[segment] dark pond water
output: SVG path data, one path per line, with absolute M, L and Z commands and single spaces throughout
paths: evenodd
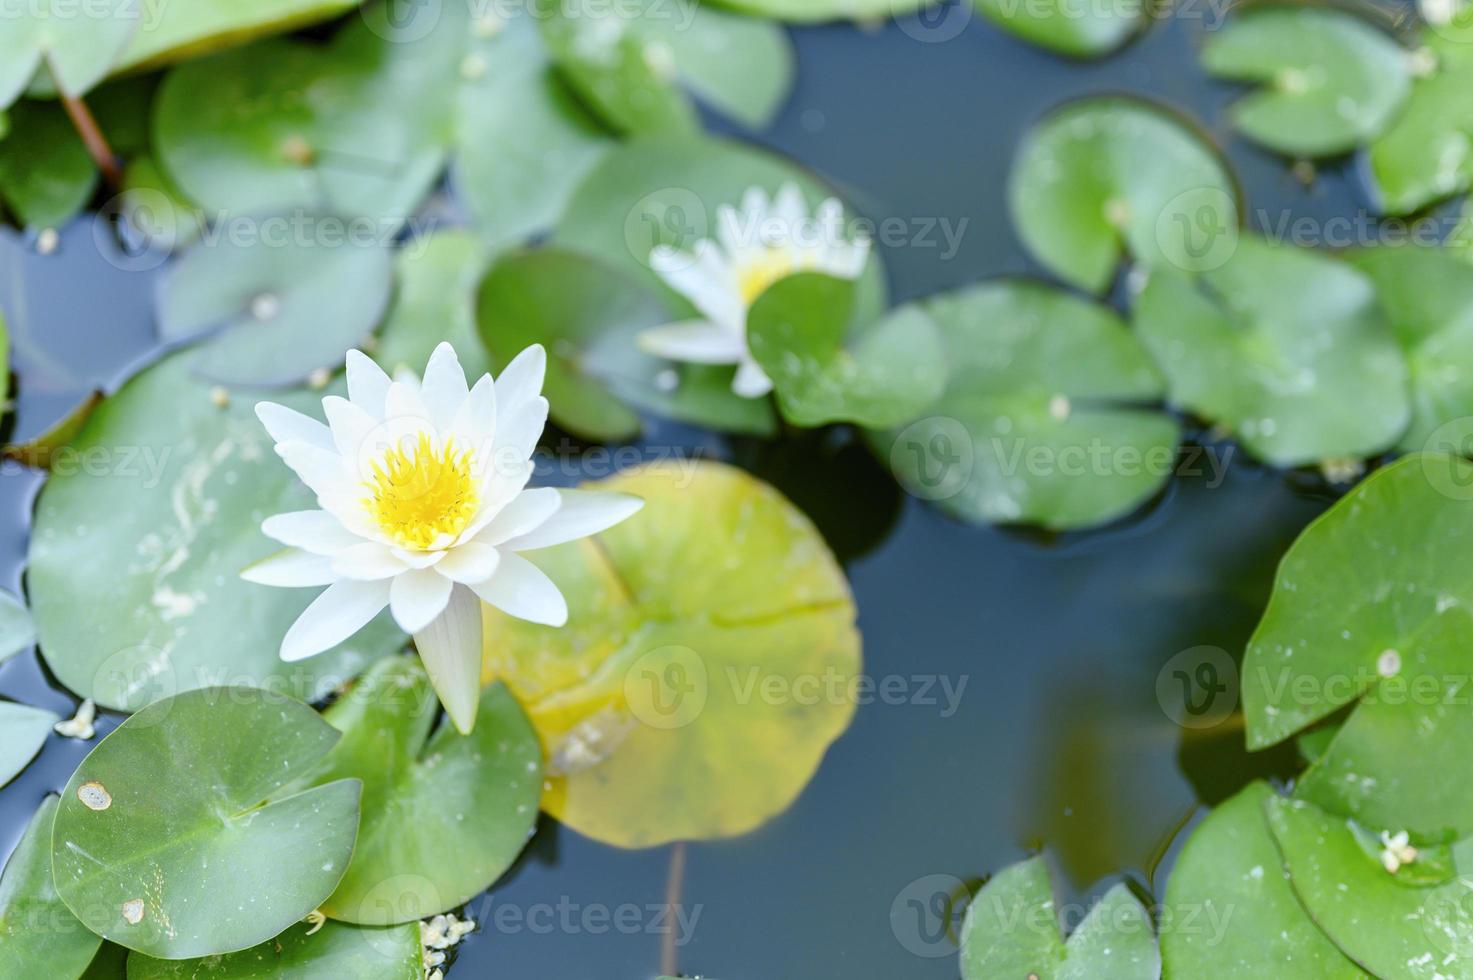
M 812 514 L 847 562 L 859 605 L 868 675 L 892 680 L 893 703 L 866 703 L 795 806 L 761 830 L 736 841 L 692 845 L 685 872 L 681 971 L 726 980 L 954 980 L 959 970 L 933 899 L 955 878 L 973 882 L 1047 842 L 1074 898 L 1098 892 L 1102 877 L 1125 873 L 1147 894 L 1160 894 L 1173 840 L 1198 810 L 1257 774 L 1284 769 L 1283 757 L 1245 758 L 1236 729 L 1186 736 L 1157 701 L 1157 674 L 1178 651 L 1209 644 L 1238 655 L 1262 608 L 1276 561 L 1301 528 L 1333 499 L 1314 479 L 1261 470 L 1218 445 L 1213 459 L 1226 469 L 1179 478 L 1148 512 L 1103 532 L 1057 538 L 956 524 L 899 493 L 884 470 L 838 432 L 775 445 L 731 444 L 698 432 L 654 426 L 651 442 L 705 447 L 774 481 Z M 1057 103 L 1091 92 L 1142 92 L 1192 114 L 1227 147 L 1258 226 L 1364 213 L 1365 197 L 1351 167 L 1328 168 L 1307 188 L 1281 162 L 1230 138 L 1224 111 L 1234 92 L 1204 79 L 1195 58 L 1206 9 L 1195 19 L 1164 23 L 1119 55 L 1096 64 L 1073 64 L 1034 50 L 977 21 L 940 44 L 915 39 L 948 35 L 959 22 L 795 30 L 800 72 L 792 101 L 774 127 L 753 137 L 807 164 L 834 182 L 871 219 L 902 218 L 916 237 L 885 252 L 896 298 L 908 298 L 1002 274 L 1035 274 L 1005 216 L 1005 184 L 1013 149 L 1029 124 Z M 451 979 L 576 980 L 652 977 L 660 963 L 660 923 L 645 907 L 663 902 L 670 851 L 618 852 L 548 823 L 504 883 L 470 911 L 486 928 L 463 948 Z M 112 384 L 152 348 L 152 276 L 118 270 L 103 260 L 87 220 L 66 229 L 58 255 L 43 258 L 14 238 L 0 244 L 0 302 L 12 325 L 19 390 L 12 436 L 38 433 L 95 384 Z M 60 788 L 88 747 L 54 738 L 37 762 L 0 795 L 0 850 L 8 852 L 43 794 Z M 20 588 L 37 475 L 11 468 L 0 474 L 0 586 Z M 48 681 L 34 654 L 0 667 L 0 695 L 70 714 L 75 701 Z

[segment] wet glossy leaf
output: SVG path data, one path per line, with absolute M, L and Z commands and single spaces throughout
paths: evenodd
M 774 383 L 781 411 L 791 423 L 811 428 L 830 422 L 847 421 L 874 428 L 897 426 L 914 418 L 939 397 L 946 385 L 947 361 L 939 331 L 930 318 L 909 307 L 875 322 L 856 322 L 857 283 L 812 273 L 792 275 L 768 288 L 748 313 L 748 342 L 754 355 Z
M 1369 147 L 1368 157 L 1383 213 L 1408 214 L 1434 202 L 1462 193 L 1473 186 L 1473 58 L 1466 62 L 1445 62 L 1441 69 L 1414 84 L 1410 98 L 1392 126 Z
M 149 9 L 149 14 L 124 51 L 115 71 L 138 70 L 198 57 L 225 47 L 234 47 L 262 35 L 284 32 L 336 16 L 359 5 L 363 0 L 252 0 L 249 4 L 235 0 L 191 0 L 187 3 L 163 3 Z
M 1130 512 L 1154 495 L 1174 469 L 1179 425 L 1154 405 L 1164 392 L 1160 375 L 1122 322 L 1108 308 L 1031 282 L 997 282 L 938 296 L 902 311 L 931 319 L 941 332 L 950 373 L 945 392 L 923 418 L 874 440 L 906 488 L 962 519 L 979 522 L 1028 523 L 1060 529 L 1100 524 Z
M 549 759 L 543 809 L 578 832 L 618 847 L 648 847 L 671 841 L 730 837 L 749 831 L 788 808 L 815 772 L 829 744 L 846 729 L 854 711 L 852 688 L 860 669 L 860 647 L 848 585 L 833 556 L 808 520 L 770 487 L 732 468 L 712 463 L 681 464 L 651 465 L 600 483 L 599 488 L 637 494 L 647 501 L 641 513 L 596 538 L 529 554 L 567 596 L 571 618 L 561 630 L 532 625 L 486 608 L 485 679 L 503 679 L 526 707 Z
M 1067 941 L 1062 934 L 1047 866 L 1042 857 L 1034 857 L 995 874 L 969 904 L 961 934 L 961 970 L 964 980 L 992 980 L 1003 977 L 1036 977 L 1040 980 L 1155 980 L 1160 976 L 1161 958 L 1148 913 L 1123 883 L 1112 887 L 1082 920 Z
M 1267 823 L 1264 807 L 1275 794 L 1268 785 L 1256 781 L 1213 810 L 1191 835 L 1176 862 L 1169 879 L 1164 906 L 1174 918 L 1162 924 L 1161 949 L 1166 977 L 1212 977 L 1216 980 L 1346 980 L 1367 976 L 1317 928 L 1293 891 Z
M 206 379 L 227 384 L 282 385 L 302 382 L 318 369 L 333 369 L 342 364 L 346 350 L 362 345 L 380 320 L 390 300 L 392 257 L 379 241 L 361 244 L 339 239 L 331 244 L 311 238 L 238 242 L 224 236 L 217 240 L 203 239 L 182 256 L 161 282 L 157 313 L 161 338 L 170 342 L 206 337 L 189 356 L 194 370 Z
M 0 787 L 9 782 L 26 767 L 42 748 L 54 725 L 61 719 L 52 712 L 8 701 L 0 701 Z
M 260 534 L 259 524 L 267 515 L 310 507 L 311 494 L 272 452 L 271 441 L 252 411 L 253 398 L 235 396 L 224 409 L 213 404 L 209 386 L 191 377 L 188 352 L 170 357 L 143 372 L 97 408 L 72 445 L 78 464 L 51 475 L 39 499 L 29 558 L 28 589 L 45 659 L 64 685 L 106 707 L 130 710 L 177 691 L 229 682 L 281 687 L 307 699 L 316 699 L 405 641 L 385 616 L 332 652 L 290 666 L 278 660 L 280 638 L 312 599 L 312 590 L 285 590 L 249 584 L 239 579 L 240 570 L 272 553 L 274 544 Z M 321 392 L 272 397 L 302 411 L 316 412 Z
M 1467 898 L 1473 881 L 1473 851 L 1465 841 L 1452 849 L 1457 875 L 1444 875 L 1440 882 L 1419 886 L 1385 870 L 1373 845 L 1367 846 L 1368 834 L 1348 822 L 1301 801 L 1273 799 L 1267 803 L 1267 817 L 1297 895 L 1316 923 L 1342 950 L 1372 974 L 1390 980 L 1459 980 L 1473 975 L 1473 922 Z
M 192 691 L 154 703 L 127 719 L 82 762 L 62 794 L 52 838 L 52 860 L 58 892 L 75 915 L 94 932 L 131 949 L 161 958 L 182 959 L 235 951 L 264 942 L 303 919 L 333 892 L 351 857 L 358 825 L 360 783 L 346 779 L 266 803 L 267 796 L 302 774 L 331 749 L 339 734 L 305 704 L 255 688 L 225 687 Z
M 58 798 L 50 795 L 41 804 L 0 875 L 0 975 L 18 978 L 46 978 L 50 980 L 75 980 L 86 972 L 102 941 L 75 918 L 57 894 L 52 877 L 51 854 L 51 833 Z
M 1369 279 L 1346 264 L 1317 253 L 1244 238 L 1226 264 L 1195 279 L 1169 268 L 1156 269 L 1135 305 L 1136 330 L 1169 379 L 1171 401 L 1228 430 L 1255 456 L 1278 466 L 1298 466 L 1338 457 L 1364 457 L 1394 446 L 1410 420 L 1406 364 Z
M 0 32 L 0 109 L 10 105 L 41 71 L 66 95 L 78 97 L 106 77 L 139 26 L 143 16 L 142 7 L 131 0 L 99 0 L 82 8 L 65 0 L 35 0 L 7 11 L 5 31 Z
M 29 647 L 35 641 L 35 628 L 31 615 L 19 598 L 4 590 L 0 590 L 0 663 Z
M 283 934 L 256 947 L 225 955 L 189 960 L 161 960 L 134 953 L 128 958 L 128 980 L 309 980 L 316 977 L 349 980 L 421 980 L 425 975 L 418 923 L 386 928 L 362 928 L 329 921 L 312 933 L 309 924 L 294 925 Z
M 361 827 L 349 871 L 322 910 L 332 918 L 364 925 L 386 925 L 413 921 L 456 909 L 490 886 L 506 871 L 532 834 L 542 788 L 540 745 L 524 713 L 505 688 L 497 684 L 484 691 L 474 734 L 462 737 L 447 721 L 430 733 L 441 707 L 417 658 L 399 657 L 381 661 L 343 698 L 326 711 L 326 718 L 345 735 L 306 781 L 312 785 L 353 777 L 363 782 Z
M 1379 136 L 1390 124 L 1412 90 L 1411 56 L 1395 40 L 1358 16 L 1329 7 L 1267 6 L 1247 10 L 1233 19 L 1224 30 L 1211 35 L 1202 55 L 1205 68 L 1216 77 L 1264 85 L 1232 106 L 1233 122 L 1250 138 L 1282 153 L 1305 157 L 1323 157 L 1347 152 Z
M 12 105 L 8 111 L 11 127 L 9 135 L 0 140 L 0 198 L 21 224 L 34 228 L 58 227 L 78 213 L 91 197 L 97 178 L 92 160 L 59 104 L 24 100 Z
M 1231 251 L 1237 237 L 1238 210 L 1233 182 L 1215 150 L 1170 114 L 1138 100 L 1106 96 L 1079 101 L 1052 112 L 1027 135 L 1017 155 L 1009 186 L 1010 213 L 1025 245 L 1042 264 L 1068 282 L 1098 294 L 1110 286 L 1123 253 L 1148 267 L 1167 266 L 1189 271 L 1211 268 Z
M 698 131 L 700 122 L 684 88 L 753 128 L 768 123 L 792 84 L 793 54 L 785 32 L 771 22 L 733 14 L 703 5 L 658 5 L 632 9 L 594 3 L 581 8 L 552 3 L 541 21 L 542 34 L 559 68 L 577 90 L 613 128 L 623 132 Z
M 973 0 L 977 9 L 1005 30 L 1034 44 L 1073 57 L 1100 57 L 1118 49 L 1148 25 L 1149 0 L 1134 4 L 1081 4 L 1073 0 L 1051 0 L 1047 3 L 1019 3 L 1014 0 Z
M 1399 443 L 1406 451 L 1432 447 L 1428 441 L 1440 426 L 1473 415 L 1473 266 L 1446 249 L 1414 247 L 1383 247 L 1347 252 L 1350 263 L 1370 278 L 1407 361 L 1412 399 L 1412 424 Z
M 452 343 L 468 378 L 472 380 L 492 370 L 475 327 L 475 292 L 489 262 L 489 249 L 468 231 L 448 230 L 410 241 L 394 255 L 396 288 L 392 306 L 380 330 L 372 354 L 391 375 L 403 367 L 421 373 L 436 345 L 444 340 Z
M 544 391 L 550 402 L 552 419 L 560 426 L 585 438 L 613 441 L 634 437 L 642 425 L 634 408 L 724 430 L 761 433 L 772 429 L 772 412 L 767 402 L 740 398 L 730 391 L 730 370 L 671 365 L 640 350 L 634 341 L 639 330 L 669 321 L 669 307 L 646 286 L 602 262 L 574 252 L 548 249 L 509 255 L 499 260 L 482 284 L 478 304 L 479 334 L 496 361 L 506 363 L 529 344 L 542 343 L 550 352 Z

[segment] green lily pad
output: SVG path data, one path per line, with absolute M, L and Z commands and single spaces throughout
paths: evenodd
M 1344 154 L 1382 134 L 1404 104 L 1412 88 L 1411 55 L 1390 36 L 1355 15 L 1331 7 L 1264 6 L 1247 10 L 1210 38 L 1203 52 L 1204 68 L 1215 77 L 1266 85 L 1233 105 L 1234 124 L 1250 138 L 1284 154 L 1311 158 Z
M 130 952 L 125 948 L 111 943 L 104 942 L 87 968 L 81 975 L 80 980 L 127 980 L 127 964 Z M 78 923 L 78 929 L 82 928 Z
M 1045 267 L 1070 283 L 1097 294 L 1106 291 L 1124 253 L 1146 266 L 1198 271 L 1215 268 L 1231 254 L 1238 237 L 1238 204 L 1233 181 L 1214 148 L 1166 111 L 1132 98 L 1104 97 L 1074 102 L 1052 112 L 1027 135 L 1017 155 L 1009 185 L 1010 214 L 1024 244 Z
M 1155 980 L 1160 977 L 1161 959 L 1147 911 L 1124 884 L 1112 886 L 1065 941 L 1062 934 L 1047 866 L 1042 857 L 1034 857 L 1004 870 L 992 877 L 970 904 L 961 930 L 961 970 L 964 980 L 993 980 L 1004 977 L 1036 977 L 1040 980 Z
M 316 930 L 308 924 L 296 924 L 281 935 L 258 946 L 238 952 L 194 960 L 161 960 L 134 953 L 128 957 L 128 980 L 307 980 L 314 977 L 360 980 L 423 980 L 424 970 L 419 927 L 414 923 L 388 928 L 362 928 L 329 921 Z
M 811 523 L 771 487 L 731 467 L 704 462 L 648 465 L 596 484 L 601 489 L 632 493 L 647 500 L 641 513 L 592 539 L 528 554 L 568 597 L 570 620 L 561 630 L 533 625 L 486 607 L 484 680 L 503 680 L 528 711 L 548 759 L 544 810 L 581 834 L 620 847 L 649 847 L 672 841 L 723 838 L 744 834 L 785 810 L 813 776 L 829 744 L 847 728 L 854 712 L 853 687 L 862 668 L 854 605 L 843 572 Z
M 1354 825 L 1302 801 L 1271 799 L 1266 806 L 1267 817 L 1295 891 L 1314 921 L 1345 953 L 1373 975 L 1391 980 L 1452 980 L 1473 976 L 1473 908 L 1468 901 L 1473 885 L 1473 850 L 1465 841 L 1452 850 L 1458 875 L 1420 888 L 1387 871 Z
M 0 663 L 31 646 L 35 640 L 35 628 L 31 615 L 19 598 L 4 590 L 0 590 Z M 0 327 L 1 335 L 4 327 Z
M 1152 405 L 1163 395 L 1163 382 L 1144 351 L 1116 315 L 1107 308 L 1037 283 L 1018 281 L 985 284 L 924 301 L 903 315 L 928 317 L 940 330 L 951 374 L 945 391 L 924 417 L 898 431 L 872 436 L 905 488 L 968 522 L 1035 523 L 1055 530 L 1102 524 L 1136 509 L 1158 491 L 1175 469 L 1178 422 Z
M 492 369 L 475 329 L 475 293 L 490 259 L 488 247 L 468 231 L 449 230 L 412 240 L 395 254 L 396 290 L 392 306 L 378 334 L 372 355 L 392 375 L 403 367 L 421 373 L 435 347 L 444 340 L 452 344 L 468 378 L 474 380 Z
M 206 379 L 227 384 L 282 385 L 302 382 L 318 369 L 332 369 L 342 364 L 346 350 L 364 344 L 388 306 L 393 265 L 389 250 L 379 243 L 357 244 L 341 240 L 329 245 L 310 238 L 235 242 L 227 238 L 215 242 L 203 241 L 188 251 L 170 269 L 161 286 L 158 305 L 159 334 L 168 343 L 208 336 L 190 356 L 194 369 Z
M 377 658 L 403 646 L 405 639 L 386 616 L 330 652 L 289 666 L 277 658 L 281 637 L 313 598 L 309 590 L 267 588 L 241 581 L 240 570 L 272 553 L 273 544 L 259 533 L 260 521 L 273 514 L 311 507 L 312 495 L 273 453 L 271 440 L 251 409 L 254 399 L 234 397 L 224 409 L 212 402 L 210 387 L 192 377 L 188 352 L 173 355 L 141 373 L 95 410 L 72 445 L 66 471 L 54 469 L 40 496 L 30 548 L 28 579 L 32 610 L 46 662 L 64 685 L 106 707 L 129 711 L 176 691 L 236 682 L 283 689 L 310 701 L 323 696 Z M 319 393 L 299 392 L 276 400 L 301 411 L 316 412 Z
M 327 45 L 274 38 L 179 66 L 167 75 L 156 96 L 154 137 L 159 160 L 186 196 L 232 226 L 258 227 L 258 216 L 297 211 L 355 219 L 355 239 L 384 243 L 406 221 L 442 171 L 452 133 L 453 60 L 448 63 L 439 36 L 408 44 L 356 17 Z M 314 223 L 305 236 L 322 243 L 329 233 Z
M 479 336 L 498 363 L 506 363 L 529 344 L 542 343 L 549 352 L 545 391 L 554 423 L 585 438 L 614 442 L 634 437 L 642 426 L 635 408 L 727 431 L 763 434 L 773 429 L 772 409 L 766 401 L 740 398 L 730 391 L 730 369 L 695 366 L 674 367 L 639 350 L 635 339 L 640 330 L 667 322 L 671 317 L 667 304 L 639 281 L 592 257 L 557 249 L 542 249 L 503 256 L 482 283 L 478 303 Z
M 60 718 L 52 712 L 8 701 L 0 701 L 0 786 L 4 786 L 23 770 L 38 753 Z
M 363 0 L 253 0 L 249 4 L 234 0 L 192 0 L 182 4 L 165 3 L 150 9 L 150 14 L 125 49 L 113 71 L 139 71 L 202 56 L 225 47 L 234 47 L 260 36 L 285 32 L 331 18 L 358 6 Z
M 52 836 L 52 860 L 58 894 L 91 931 L 133 950 L 163 959 L 183 959 L 237 951 L 265 942 L 306 917 L 331 894 L 347 868 L 358 829 L 360 783 L 346 779 L 266 803 L 270 794 L 305 772 L 333 747 L 340 734 L 303 703 L 256 688 L 222 687 L 192 691 L 153 703 L 127 719 L 82 762 L 63 792 Z
M 532 834 L 542 787 L 540 747 L 533 729 L 511 694 L 497 684 L 482 694 L 478 723 L 472 736 L 462 736 L 447 722 L 430 734 L 440 704 L 417 657 L 398 657 L 381 661 L 343 698 L 326 711 L 326 718 L 345 735 L 305 780 L 313 785 L 353 777 L 363 780 L 361 829 L 348 872 L 321 910 L 333 918 L 362 925 L 388 925 L 414 921 L 457 908 L 491 886 L 508 869 Z
M 1410 421 L 1406 364 L 1369 279 L 1345 263 L 1317 253 L 1245 237 L 1225 265 L 1194 279 L 1172 269 L 1156 269 L 1135 306 L 1135 328 L 1169 379 L 1171 401 L 1229 430 L 1255 456 L 1280 467 L 1310 464 L 1329 458 L 1369 456 L 1395 445 Z
M 84 94 L 106 76 L 140 25 L 145 12 L 133 0 L 101 0 L 83 7 L 61 0 L 38 0 L 7 10 L 5 31 L 0 34 L 0 109 L 9 106 L 42 70 L 64 95 L 75 97 Z
M 48 796 L 41 804 L 0 876 L 0 975 L 18 978 L 47 978 L 51 980 L 75 980 L 84 974 L 102 942 L 76 919 L 58 895 L 53 881 L 50 840 L 58 797 Z
M 815 273 L 801 273 L 776 282 L 757 299 L 748 314 L 747 335 L 751 352 L 773 382 L 783 416 L 798 426 L 815 427 L 829 422 L 846 421 L 873 428 L 893 427 L 915 418 L 941 395 L 946 386 L 947 358 L 939 332 L 931 318 L 909 307 L 872 323 L 856 322 L 857 283 Z
M 1193 832 L 1177 860 L 1168 883 L 1164 907 L 1174 918 L 1162 922 L 1161 951 L 1166 977 L 1212 977 L 1221 980 L 1257 980 L 1267 976 L 1280 980 L 1350 980 L 1366 975 L 1319 930 L 1294 894 L 1268 826 L 1263 807 L 1276 795 L 1268 785 L 1256 781 L 1213 810 Z
M 198 207 L 188 200 L 151 156 L 143 155 L 131 159 L 123 175 L 123 192 L 116 201 L 117 216 L 121 227 L 120 239 L 142 265 L 161 264 L 165 256 L 196 241 L 204 231 L 205 217 Z
M 33 228 L 58 227 L 82 210 L 92 195 L 97 178 L 92 160 L 59 104 L 22 100 L 9 108 L 10 132 L 0 143 L 0 199 L 23 225 Z
M 580 95 L 615 129 L 624 133 L 695 132 L 700 128 L 697 112 L 682 88 L 688 88 L 714 107 L 757 129 L 769 123 L 791 86 L 794 69 L 791 45 L 782 29 L 771 22 L 700 5 L 681 8 L 623 8 L 595 3 L 582 9 L 553 2 L 539 19 L 543 36 L 556 64 Z
M 792 23 L 806 24 L 842 20 L 869 22 L 902 16 L 927 6 L 933 0 L 724 0 L 724 6 L 746 13 Z
M 1473 59 L 1455 63 L 1444 59 L 1442 68 L 1414 84 L 1410 98 L 1392 126 L 1369 146 L 1368 157 L 1382 212 L 1396 215 L 1413 213 L 1427 205 L 1464 192 L 1473 187 Z
M 1080 3 L 1075 0 L 1051 0 L 1047 3 L 1017 3 L 1012 0 L 973 0 L 976 9 L 1006 31 L 1031 43 L 1068 56 L 1080 58 L 1102 57 L 1121 47 L 1149 25 L 1150 2 L 1117 5 Z
M 1429 441 L 1439 426 L 1473 415 L 1473 267 L 1450 251 L 1438 248 L 1408 247 L 1381 247 L 1348 252 L 1349 262 L 1370 278 L 1406 358 L 1410 379 L 1412 423 L 1398 445 L 1405 450 L 1431 448 Z

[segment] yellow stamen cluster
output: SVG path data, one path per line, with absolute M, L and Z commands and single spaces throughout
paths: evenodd
M 470 450 L 459 451 L 449 439 L 437 447 L 428 434 L 422 432 L 411 446 L 392 446 L 373 467 L 373 475 L 365 484 L 368 494 L 365 503 L 371 517 L 389 538 L 408 550 L 428 550 L 443 536 L 454 537 L 464 530 L 476 514 L 478 501 Z

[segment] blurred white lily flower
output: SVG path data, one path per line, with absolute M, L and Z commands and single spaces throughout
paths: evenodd
M 289 549 L 248 568 L 242 577 L 267 586 L 327 587 L 287 632 L 280 649 L 282 660 L 295 661 L 318 654 L 349 638 L 387 606 L 400 627 L 412 635 L 435 689 L 458 729 L 471 731 L 480 697 L 481 601 L 532 622 L 559 627 L 567 621 L 567 603 L 551 579 L 519 554 L 595 534 L 629 517 L 643 505 L 639 498 L 617 493 L 525 487 L 533 471 L 531 458 L 547 418 L 548 403 L 541 393 L 547 358 L 541 345 L 525 349 L 495 380 L 486 374 L 470 388 L 452 346 L 442 342 L 431 355 L 422 382 L 407 371 L 392 381 L 367 355 L 351 350 L 347 357 L 347 398 L 334 395 L 322 399 L 327 425 L 283 406 L 262 401 L 256 411 L 276 444 L 276 451 L 316 495 L 319 508 L 268 517 L 261 530 Z
M 798 187 L 785 183 L 772 201 L 759 186 L 746 190 L 739 210 L 723 205 L 716 210 L 716 241 L 703 239 L 695 243 L 693 252 L 682 252 L 665 245 L 656 246 L 650 256 L 650 266 L 676 291 L 687 297 L 705 319 L 674 323 L 643 330 L 637 339 L 641 348 L 654 355 L 690 363 L 739 365 L 732 387 L 742 397 L 761 397 L 772 389 L 771 381 L 749 351 L 746 336 L 747 312 L 765 289 L 790 274 L 808 271 L 846 279 L 858 279 L 866 263 L 871 245 L 868 239 L 847 240 L 843 234 L 843 205 L 834 198 L 826 199 L 810 215 Z

